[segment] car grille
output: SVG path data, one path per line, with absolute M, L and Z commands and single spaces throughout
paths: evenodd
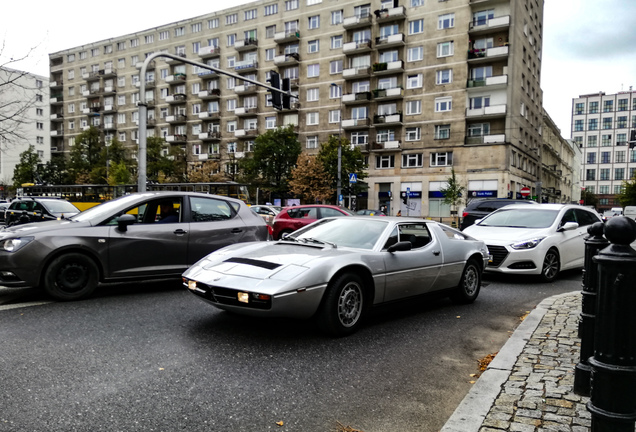
M 239 290 L 231 289 L 215 286 L 210 286 L 197 281 L 197 290 L 190 290 L 195 294 L 208 300 L 215 303 L 240 307 L 256 309 L 267 310 L 271 308 L 271 300 L 261 300 L 250 297 L 249 303 L 239 302 L 238 297 Z
M 503 246 L 497 246 L 487 245 L 489 252 L 492 257 L 492 261 L 490 261 L 488 265 L 492 267 L 496 267 L 500 266 L 503 261 L 504 261 L 508 254 L 507 249 Z

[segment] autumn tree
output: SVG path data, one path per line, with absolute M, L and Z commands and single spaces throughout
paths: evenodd
M 212 160 L 208 160 L 203 162 L 200 166 L 196 166 L 190 171 L 189 176 L 189 181 L 194 183 L 209 182 L 217 182 L 223 180 L 223 175 L 218 173 L 219 169 L 219 162 Z
M 20 162 L 14 167 L 13 184 L 16 187 L 20 187 L 21 184 L 26 183 L 35 183 L 37 169 L 40 162 L 40 159 L 33 145 L 29 145 L 28 149 L 21 153 L 20 154 Z
M 318 154 L 318 158 L 329 175 L 332 180 L 332 189 L 335 193 L 337 189 L 338 167 L 338 145 L 341 144 L 341 182 L 343 194 L 348 193 L 355 196 L 360 192 L 366 190 L 366 184 L 360 180 L 365 180 L 368 166 L 365 162 L 359 147 L 351 145 L 349 141 L 345 138 L 341 138 L 332 135 L 327 142 L 322 144 Z M 348 176 L 353 173 L 356 173 L 358 183 L 350 185 L 348 181 Z
M 334 191 L 333 187 L 333 180 L 325 169 L 321 162 L 317 157 L 302 153 L 297 160 L 296 166 L 291 173 L 292 178 L 289 183 L 291 192 L 302 200 L 307 203 L 323 202 L 333 196 Z
M 454 168 L 451 168 L 451 176 L 447 180 L 446 185 L 439 190 L 443 193 L 444 198 L 443 199 L 444 204 L 451 205 L 451 211 L 455 212 L 453 217 L 457 227 L 457 218 L 458 220 L 457 208 L 460 203 L 466 189 L 465 187 L 461 186 L 457 178 Z
M 252 155 L 240 160 L 239 167 L 243 172 L 245 181 L 256 187 L 280 197 L 284 196 L 289 193 L 289 182 L 291 178 L 291 173 L 302 150 L 293 126 L 289 126 L 268 130 L 256 138 Z

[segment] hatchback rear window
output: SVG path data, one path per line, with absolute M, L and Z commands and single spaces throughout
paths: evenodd
M 317 219 L 317 208 L 313 207 L 307 208 L 297 207 L 299 208 L 290 208 L 287 212 L 290 218 L 302 218 Z

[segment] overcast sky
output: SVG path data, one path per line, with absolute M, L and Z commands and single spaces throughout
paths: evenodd
M 570 138 L 571 109 L 572 99 L 584 94 L 603 92 L 610 94 L 636 87 L 636 31 L 633 26 L 636 13 L 636 0 L 545 0 L 542 81 L 545 108 L 560 129 L 564 138 Z M 26 4 L 4 0 L 0 22 L 0 40 L 4 42 L 0 64 L 6 64 L 8 59 L 24 57 L 33 49 L 27 61 L 11 64 L 10 67 L 48 76 L 48 53 L 135 32 L 250 2 L 250 0 L 230 0 L 206 2 L 185 2 L 176 7 L 172 1 L 116 0 L 94 5 L 83 0 L 32 0 Z

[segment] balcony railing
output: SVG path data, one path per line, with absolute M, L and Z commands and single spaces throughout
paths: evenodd
M 469 88 L 482 87 L 486 87 L 503 86 L 507 85 L 507 75 L 499 75 L 501 76 L 487 77 L 485 79 L 475 80 L 467 80 L 467 87 Z
M 507 106 L 506 104 L 502 104 L 498 105 L 490 106 L 480 108 L 466 109 L 466 117 L 494 116 L 501 116 L 506 114 Z
M 249 39 L 239 40 L 235 42 L 234 47 L 237 51 L 243 51 L 258 48 L 258 44 L 257 39 L 253 38 L 247 38 Z
M 404 71 L 404 63 L 401 59 L 397 61 L 386 62 L 380 63 L 375 63 L 373 66 L 373 71 L 375 75 L 379 75 L 397 73 Z
M 235 62 L 234 67 L 235 71 L 240 71 L 242 72 L 247 71 L 254 70 L 258 68 L 258 62 L 255 60 L 250 59 L 248 60 L 239 61 Z
M 369 13 L 365 14 L 357 15 L 349 17 L 345 17 L 343 20 L 343 26 L 345 29 L 349 29 L 361 27 L 368 26 L 372 24 L 372 15 Z
M 219 97 L 220 97 L 220 89 L 208 89 L 199 92 L 198 95 L 199 98 L 204 100 L 209 99 L 215 99 Z
M 468 58 L 469 60 L 473 59 L 486 58 L 496 57 L 507 56 L 509 52 L 509 48 L 506 44 L 506 46 L 502 46 L 484 49 L 473 49 L 468 51 Z
M 469 23 L 469 31 L 477 31 L 493 29 L 499 29 L 503 27 L 508 27 L 510 24 L 510 15 L 496 17 L 489 19 L 476 19 Z
M 357 93 L 346 94 L 342 96 L 342 103 L 346 105 L 354 104 L 359 103 L 368 103 L 371 99 L 371 92 L 359 92 Z
M 494 135 L 466 136 L 465 143 L 468 144 L 491 144 L 504 143 L 506 142 L 506 138 L 505 134 L 492 134 Z
M 215 57 L 220 55 L 221 51 L 220 47 L 216 46 L 206 46 L 208 47 L 204 47 L 200 48 L 198 53 L 201 58 L 210 58 Z
M 398 140 L 385 140 L 387 141 L 383 141 L 373 142 L 371 148 L 372 151 L 376 151 L 389 150 L 389 151 L 398 150 L 401 148 L 401 142 Z
M 283 43 L 295 41 L 299 40 L 300 36 L 300 32 L 297 30 L 288 30 L 290 31 L 286 31 L 275 33 L 274 37 L 274 41 L 277 43 Z
M 374 99 L 381 100 L 398 99 L 403 97 L 404 91 L 402 87 L 393 87 L 395 88 L 383 89 L 374 89 L 373 92 Z
M 343 53 L 348 54 L 358 53 L 371 51 L 372 47 L 371 40 L 365 39 L 366 40 L 361 40 L 349 42 L 343 45 Z
M 376 21 L 379 23 L 397 20 L 405 19 L 406 15 L 404 6 L 399 6 L 397 7 L 373 11 L 376 16 Z
M 278 66 L 282 66 L 298 64 L 300 60 L 299 57 L 300 57 L 298 53 L 288 53 L 290 54 L 285 54 L 277 56 L 274 59 L 274 64 Z
M 370 126 L 370 119 L 368 118 L 363 118 L 359 119 L 346 119 L 342 120 L 341 125 L 343 129 L 345 129 L 366 128 Z
M 369 77 L 371 72 L 371 68 L 369 67 L 354 67 L 356 68 L 351 68 L 343 70 L 343 78 L 348 79 L 350 79 L 362 77 Z
M 393 34 L 388 36 L 382 37 L 376 37 L 375 42 L 376 48 L 381 49 L 392 47 L 405 45 L 405 38 L 403 33 Z
M 176 94 L 170 95 L 165 98 L 167 99 L 165 99 L 167 103 L 185 103 L 187 100 L 186 94 L 178 93 Z
M 175 135 L 170 135 L 166 136 L 166 142 L 170 143 L 185 142 L 187 141 L 187 135 L 185 134 L 173 134 Z
M 402 124 L 402 113 L 385 114 L 379 115 L 374 115 L 374 124 L 393 125 L 398 125 Z

